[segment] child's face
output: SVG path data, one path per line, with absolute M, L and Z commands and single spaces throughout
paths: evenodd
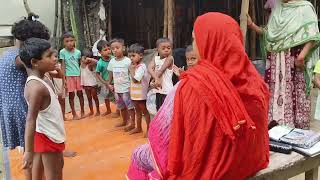
M 198 57 L 196 53 L 193 51 L 189 51 L 191 52 L 187 52 L 186 55 L 187 66 L 190 67 L 192 67 L 196 65 L 198 61 Z
M 75 39 L 71 37 L 67 37 L 69 38 L 64 38 L 64 40 L 63 40 L 65 48 L 70 49 L 68 50 L 72 50 L 75 46 Z
M 47 49 L 42 55 L 41 59 L 33 62 L 32 63 L 33 68 L 34 68 L 38 70 L 43 73 L 55 70 L 56 68 L 57 63 L 58 59 L 56 55 L 54 54 L 52 49 Z
M 111 49 L 115 57 L 116 56 L 118 58 L 119 58 L 123 57 L 124 53 L 124 48 L 122 43 L 118 42 L 115 42 L 111 44 Z
M 103 58 L 107 59 L 108 58 L 111 56 L 111 48 L 109 46 L 105 46 L 105 48 L 104 46 L 100 52 L 99 50 L 99 52 Z
M 142 60 L 143 56 L 142 54 L 136 53 L 129 53 L 129 58 L 131 59 L 132 63 L 137 64 Z
M 158 47 L 158 52 L 160 56 L 164 58 L 165 57 L 167 57 L 171 55 L 172 51 L 172 46 L 170 42 L 163 42 L 165 43 L 160 43 Z

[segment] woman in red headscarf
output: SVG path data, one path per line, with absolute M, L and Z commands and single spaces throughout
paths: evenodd
M 135 150 L 127 178 L 135 180 L 148 179 L 204 179 L 241 180 L 253 175 L 260 170 L 267 167 L 269 160 L 268 131 L 267 126 L 268 122 L 267 117 L 269 95 L 266 85 L 248 58 L 243 47 L 242 35 L 239 26 L 235 20 L 228 16 L 220 13 L 208 13 L 197 18 L 194 27 L 194 49 L 198 51 L 200 58 L 199 64 L 182 75 L 179 83 L 168 96 L 164 104 L 151 124 L 149 132 L 149 144 L 140 147 Z

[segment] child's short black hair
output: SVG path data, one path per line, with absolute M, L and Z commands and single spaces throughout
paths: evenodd
M 75 37 L 72 32 L 65 32 L 62 36 L 62 40 L 64 40 L 66 38 L 75 38 Z
M 170 43 L 172 46 L 172 41 L 168 38 L 159 38 L 156 42 L 156 47 L 160 47 L 158 46 L 162 43 Z
M 186 49 L 186 53 L 193 51 L 193 46 L 192 45 L 188 45 Z
M 98 51 L 102 51 L 103 48 L 108 47 L 110 46 L 109 42 L 105 40 L 101 40 L 97 43 L 97 47 Z
M 17 39 L 21 41 L 25 41 L 26 40 L 33 37 L 49 40 L 50 38 L 50 34 L 48 28 L 43 24 L 39 21 L 35 20 L 38 16 L 37 16 L 33 14 L 29 14 L 27 18 L 19 21 L 17 22 L 12 26 L 11 33 L 15 39 Z
M 121 43 L 119 44 L 125 45 L 125 43 L 123 39 L 119 38 L 115 38 L 110 41 L 110 45 L 116 42 Z
M 20 49 L 19 55 L 21 59 L 28 68 L 32 68 L 31 61 L 32 59 L 37 60 L 43 59 L 42 58 L 42 56 L 45 51 L 51 48 L 51 46 L 50 42 L 44 39 L 36 38 L 29 38 L 23 43 Z
M 83 55 L 81 56 L 90 57 L 88 58 L 93 58 L 93 52 L 89 49 L 84 49 L 81 54 Z
M 128 53 L 134 53 L 143 54 L 144 52 L 144 46 L 143 48 L 140 44 L 136 43 L 137 44 L 132 44 L 129 48 Z

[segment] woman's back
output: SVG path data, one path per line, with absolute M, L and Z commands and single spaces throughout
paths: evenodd
M 3 138 L 3 142 L 5 147 L 15 148 L 17 146 L 24 146 L 24 127 L 27 110 L 27 106 L 23 96 L 25 81 L 26 83 L 27 76 L 26 72 L 16 67 L 15 61 L 17 56 L 18 56 L 19 50 L 18 48 L 9 48 L 0 58 L 0 115 L 2 122 L 0 123 L 2 127 L 6 132 L 2 132 Z

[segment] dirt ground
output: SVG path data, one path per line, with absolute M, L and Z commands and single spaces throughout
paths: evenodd
M 128 168 L 130 161 L 130 157 L 133 149 L 139 145 L 147 142 L 147 139 L 143 138 L 143 134 L 129 135 L 122 130 L 114 127 L 115 124 L 121 120 L 119 119 L 113 119 L 110 117 L 92 117 L 77 121 L 67 121 L 65 124 L 67 132 L 67 139 L 66 148 L 77 151 L 78 156 L 71 158 L 65 158 L 64 179 L 69 180 L 85 180 L 89 179 L 94 180 L 103 180 L 107 179 L 114 180 L 125 179 L 124 176 Z M 21 169 L 22 155 L 15 150 L 10 152 L 10 157 L 12 176 L 12 180 L 24 180 L 23 170 Z M 312 129 L 316 131 L 320 132 L 320 121 L 312 120 Z M 293 180 L 304 180 L 304 174 L 290 179 Z M 0 145 L 0 162 L 2 162 L 2 142 Z M 312 95 L 314 101 L 318 93 L 315 90 Z M 3 179 L 3 173 L 0 172 L 0 180 Z M 0 163 L 0 171 L 3 171 L 2 163 Z M 0 47 L 0 55 L 3 50 Z M 66 115 L 70 118 L 70 114 Z M 313 100 L 313 105 L 315 104 Z

